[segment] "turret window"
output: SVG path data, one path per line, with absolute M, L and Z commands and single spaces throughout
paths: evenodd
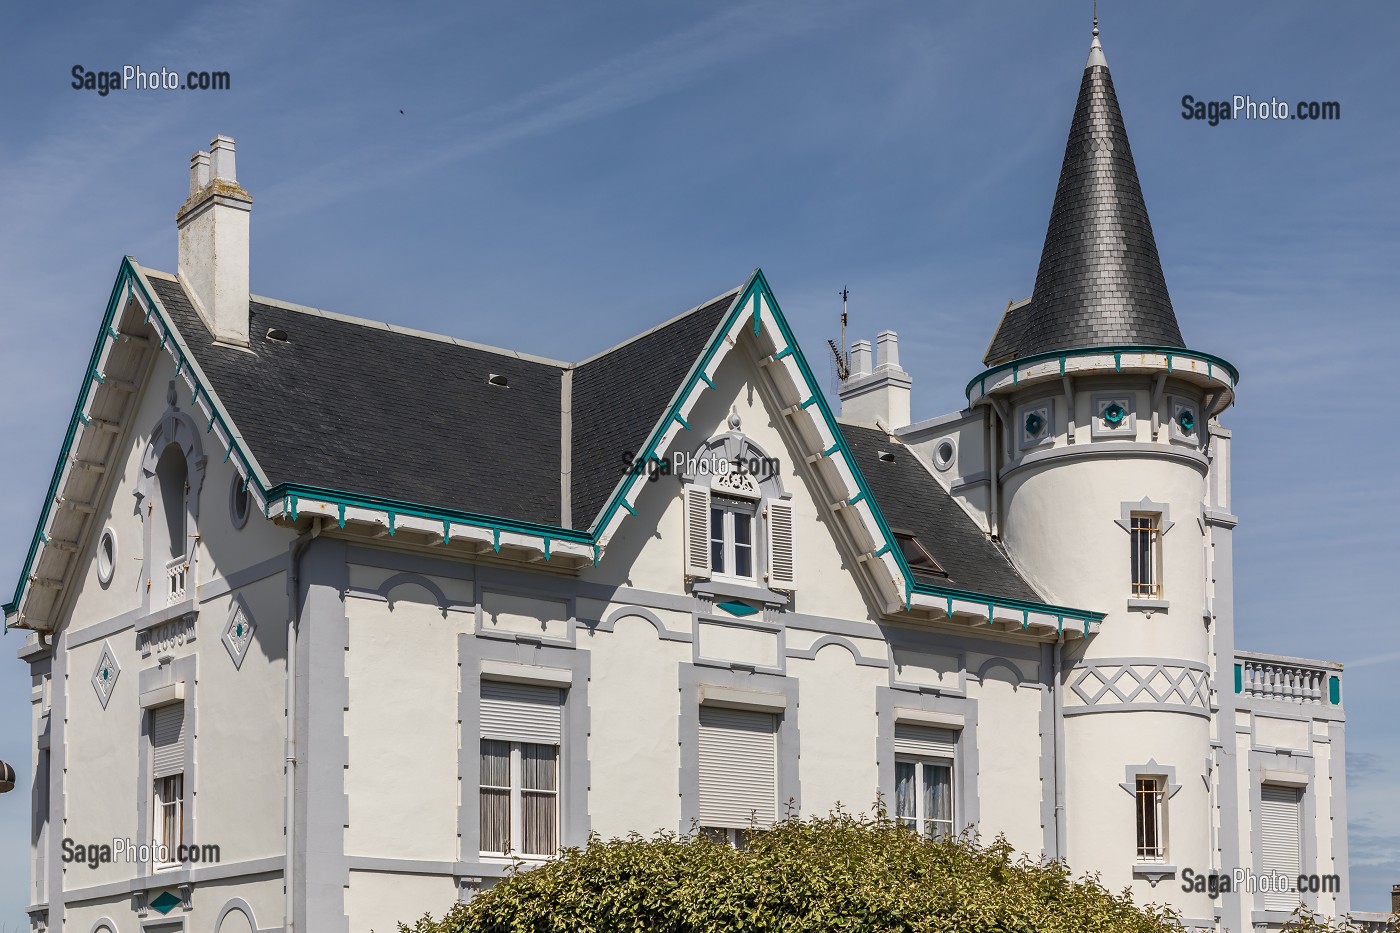
M 1140 599 L 1158 600 L 1162 598 L 1161 567 L 1161 546 L 1162 526 L 1160 513 L 1149 513 L 1135 512 L 1131 515 L 1130 528 L 1132 584 L 1132 597 Z
M 1166 855 L 1165 832 L 1165 781 L 1158 777 L 1137 777 L 1135 792 L 1136 826 L 1136 857 L 1139 862 L 1154 862 L 1165 861 Z

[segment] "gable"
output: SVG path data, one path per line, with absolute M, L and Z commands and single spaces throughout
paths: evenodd
M 601 560 L 614 533 L 633 513 L 642 475 L 622 476 L 586 531 L 545 516 L 556 502 L 544 485 L 558 489 L 564 465 L 557 456 L 538 458 L 549 465 L 523 476 L 480 473 L 479 489 L 493 497 L 482 512 L 463 508 L 456 497 L 446 505 L 402 499 L 400 489 L 372 476 L 362 449 L 349 458 L 366 491 L 322 487 L 305 479 L 336 476 L 338 447 L 312 448 L 305 459 L 281 460 L 311 437 L 344 444 L 340 426 L 347 423 L 382 433 L 387 416 L 368 387 L 358 399 L 363 409 L 348 416 L 334 390 L 334 376 L 371 379 L 347 370 L 332 348 L 315 346 L 315 313 L 286 310 L 288 324 L 309 336 L 316 375 L 303 400 L 296 368 L 283 363 L 268 370 L 265 386 L 249 386 L 215 350 L 176 281 L 147 275 L 128 258 L 122 264 L 50 495 L 7 618 L 26 626 L 25 601 L 59 551 L 47 542 L 55 520 L 55 491 L 71 480 L 70 453 L 87 438 L 93 414 L 105 401 L 102 365 L 126 343 L 145 348 L 154 346 L 170 355 L 214 444 L 246 481 L 255 506 L 276 522 L 294 524 L 307 515 L 320 515 L 367 534 L 405 533 L 421 544 L 468 548 L 469 555 L 489 546 L 503 556 L 557 563 L 567 572 Z M 735 299 L 722 298 L 577 368 L 598 364 L 583 381 L 583 391 L 601 408 L 633 366 L 652 360 L 663 375 L 648 390 L 653 405 L 682 367 L 686 372 L 636 454 L 650 460 L 669 448 L 702 394 L 714 388 L 713 375 L 747 328 L 768 390 L 828 507 L 836 515 L 851 550 L 887 612 L 983 621 L 1009 628 L 1062 630 L 1066 618 L 1090 631 L 1102 614 L 1041 603 L 1036 599 L 933 584 L 915 577 L 899 550 L 876 497 L 817 384 L 761 271 L 756 270 Z M 398 412 L 414 416 L 396 424 L 411 437 L 420 472 L 438 469 L 431 453 L 452 441 L 451 416 Z M 383 340 L 440 359 L 416 341 L 423 337 L 366 327 L 355 358 L 372 366 L 367 347 Z M 646 414 L 641 405 L 617 426 L 619 441 L 629 447 Z M 276 391 L 235 414 L 222 395 L 268 390 Z M 515 496 L 537 519 L 505 514 L 493 505 Z M 558 364 L 536 361 L 515 371 L 541 378 Z M 547 429 L 555 421 L 542 400 L 526 398 Z M 602 471 L 585 483 L 591 502 L 608 479 Z M 487 389 L 468 378 L 459 387 L 468 401 Z M 708 328 L 712 332 L 693 360 L 682 354 Z M 296 473 L 270 476 L 260 455 Z M 277 305 L 254 306 L 266 321 L 279 321 Z M 414 478 L 424 486 L 438 481 L 439 495 L 453 493 L 439 480 Z M 302 429 L 268 447 L 288 425 Z M 592 457 L 620 456 L 600 443 Z M 444 339 L 431 341 L 471 350 L 471 345 Z M 68 565 L 54 567 L 60 588 Z M 511 447 L 504 455 L 513 463 L 519 452 Z M 404 395 L 404 382 L 389 395 Z

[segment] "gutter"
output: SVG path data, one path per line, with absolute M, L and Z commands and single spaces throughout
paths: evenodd
M 297 657 L 296 652 L 299 614 L 301 609 L 300 590 L 300 572 L 301 560 L 310 544 L 320 535 L 323 525 L 320 519 L 314 517 L 310 530 L 297 538 L 290 547 L 289 557 L 288 614 L 286 645 L 287 670 L 286 687 L 287 730 L 285 744 L 285 822 L 286 852 L 284 868 L 284 883 L 285 901 L 283 930 L 287 933 L 293 933 L 295 924 L 295 875 L 294 870 L 296 809 L 295 804 L 297 752 L 296 747 L 296 693 L 295 684 Z

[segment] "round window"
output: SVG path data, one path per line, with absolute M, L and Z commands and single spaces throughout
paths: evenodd
M 249 515 L 250 499 L 245 480 L 241 477 L 235 474 L 230 489 L 230 510 L 232 522 L 235 528 L 242 528 L 246 523 Z
M 934 452 L 934 466 L 941 471 L 945 471 L 952 466 L 956 453 L 956 448 L 953 440 L 944 438 L 936 446 Z
M 101 584 L 105 586 L 111 582 L 116 564 L 117 548 L 115 536 L 112 529 L 108 528 L 103 531 L 99 541 L 96 556 L 98 577 Z

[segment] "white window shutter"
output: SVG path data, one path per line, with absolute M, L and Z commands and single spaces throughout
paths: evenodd
M 158 707 L 151 711 L 151 740 L 153 752 L 153 778 L 159 778 L 184 772 L 184 707 L 182 703 Z
M 560 689 L 483 680 L 481 684 L 480 728 L 481 738 L 552 745 L 561 745 L 562 725 L 562 695 Z
M 711 572 L 710 559 L 711 530 L 710 525 L 710 493 L 708 488 L 688 483 L 684 488 L 684 551 L 685 575 L 694 578 L 708 578 Z
M 759 826 L 767 826 L 777 819 L 777 717 L 772 714 L 702 706 L 699 712 L 698 755 L 699 817 L 701 825 L 747 829 L 755 820 Z
M 1301 808 L 1300 793 L 1297 788 L 1263 784 L 1261 788 L 1261 866 L 1264 871 L 1281 873 L 1293 883 L 1301 872 L 1302 865 L 1301 840 Z M 1300 897 L 1297 891 L 1281 892 L 1268 891 L 1264 895 L 1265 908 L 1271 910 L 1290 911 L 1299 905 Z
M 767 583 L 770 588 L 788 591 L 795 590 L 795 551 L 793 509 L 791 501 L 773 500 L 767 503 L 767 524 L 768 538 L 767 561 Z

